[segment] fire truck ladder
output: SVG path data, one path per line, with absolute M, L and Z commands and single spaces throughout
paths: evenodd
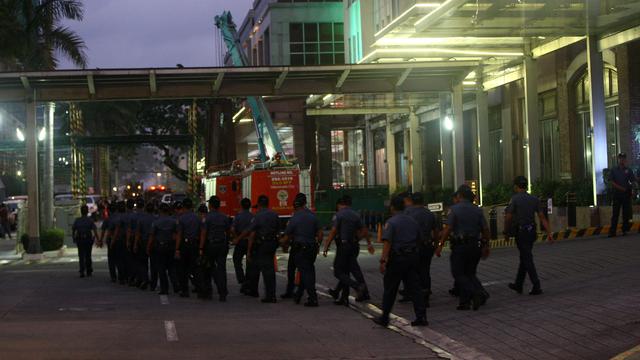
M 258 141 L 258 145 L 260 153 L 261 161 L 265 162 L 267 159 L 267 154 L 264 139 L 264 132 L 266 129 L 275 153 L 280 153 L 283 160 L 286 160 L 278 135 L 274 126 L 269 112 L 262 98 L 260 97 L 247 97 L 247 101 L 251 109 Z M 249 66 L 249 62 L 245 53 L 242 51 L 237 31 L 230 12 L 226 11 L 220 15 L 215 17 L 215 24 L 220 29 L 230 57 L 234 66 L 239 67 L 244 67 Z

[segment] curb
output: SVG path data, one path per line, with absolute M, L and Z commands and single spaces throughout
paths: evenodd
M 640 345 L 637 346 L 613 357 L 609 360 L 633 360 L 640 359 Z

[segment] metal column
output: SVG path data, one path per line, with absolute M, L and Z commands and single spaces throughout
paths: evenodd
M 188 153 L 188 162 L 187 166 L 188 174 L 188 193 L 193 195 L 197 193 L 198 189 L 197 168 L 198 155 L 197 138 L 197 105 L 194 98 L 190 107 L 188 117 L 188 128 L 189 134 L 193 137 L 191 146 Z
M 464 184 L 465 180 L 464 145 L 464 138 L 463 97 L 462 99 L 463 91 L 463 84 L 458 84 L 453 87 L 452 105 L 454 130 L 453 128 L 453 150 L 454 172 L 454 179 L 455 187 Z
M 525 102 L 524 136 L 525 168 L 529 182 L 529 190 L 533 183 L 539 179 L 540 175 L 540 138 L 538 104 L 538 85 L 537 81 L 538 77 L 537 64 L 535 60 L 530 56 L 526 56 L 524 62 L 524 80 Z
M 70 138 L 71 146 L 72 168 L 71 166 L 72 193 L 76 199 L 86 195 L 87 191 L 86 182 L 85 159 L 84 153 L 78 148 L 76 140 L 77 136 L 82 136 L 84 133 L 83 119 L 81 109 L 76 104 L 71 103 L 69 107 L 70 123 L 71 136 Z
M 42 226 L 45 230 L 53 227 L 54 210 L 53 208 L 54 186 L 54 127 L 55 103 L 48 103 L 45 109 L 45 127 L 46 135 L 45 144 L 44 169 L 42 189 L 43 190 L 41 200 L 43 206 L 42 213 Z
M 389 189 L 390 193 L 395 192 L 397 188 L 397 170 L 395 144 L 395 137 L 393 132 L 391 120 L 390 116 L 387 116 L 386 131 L 386 147 L 385 154 L 387 163 L 388 177 Z
M 39 254 L 42 252 L 40 244 L 40 211 L 39 207 L 40 201 L 39 196 L 38 149 L 36 117 L 36 101 L 34 93 L 33 97 L 28 97 L 25 102 L 26 108 L 26 130 L 25 134 L 26 142 L 26 150 L 27 162 L 26 167 L 28 202 L 28 218 L 27 231 L 29 239 L 28 246 L 26 250 L 28 254 Z
M 477 83 L 476 98 L 476 106 L 478 138 L 477 146 L 478 150 L 479 176 L 479 187 L 480 199 L 481 205 L 483 200 L 483 191 L 484 187 L 490 184 L 494 181 L 491 176 L 491 165 L 489 137 L 488 110 L 487 95 L 482 86 L 482 81 L 480 78 Z
M 411 149 L 411 160 L 410 164 L 412 183 L 412 190 L 415 192 L 424 190 L 423 179 L 423 162 L 420 137 L 421 133 L 419 119 L 415 112 L 413 109 L 409 115 L 409 129 Z
M 590 124 L 592 131 L 591 137 L 592 147 L 592 178 L 594 202 L 595 205 L 601 205 L 598 199 L 598 195 L 603 193 L 605 189 L 603 174 L 603 169 L 608 168 L 608 153 L 606 123 L 606 117 L 604 87 L 604 77 L 603 72 L 604 66 L 602 54 L 597 48 L 597 37 L 590 35 L 587 39 L 587 48 L 588 74 L 591 87 L 590 94 Z
M 449 188 L 455 188 L 453 169 L 453 152 L 452 135 L 451 130 L 445 128 L 444 123 L 451 120 L 449 109 L 450 107 L 450 94 L 446 93 L 441 93 L 439 101 L 440 119 L 439 123 L 440 143 L 440 156 L 439 160 L 440 164 L 442 178 L 441 183 L 442 189 Z

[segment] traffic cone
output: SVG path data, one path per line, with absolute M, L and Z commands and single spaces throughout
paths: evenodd
M 295 277 L 295 281 L 294 282 L 296 286 L 300 286 L 301 280 L 301 275 L 300 271 L 296 271 Z

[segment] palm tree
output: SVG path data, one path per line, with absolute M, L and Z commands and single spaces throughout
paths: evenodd
M 55 69 L 59 61 L 59 56 L 66 57 L 79 67 L 84 68 L 87 64 L 84 41 L 73 31 L 67 27 L 62 25 L 63 20 L 83 20 L 83 6 L 81 1 L 77 0 L 0 0 L 0 54 L 0 66 L 8 70 L 50 70 Z

